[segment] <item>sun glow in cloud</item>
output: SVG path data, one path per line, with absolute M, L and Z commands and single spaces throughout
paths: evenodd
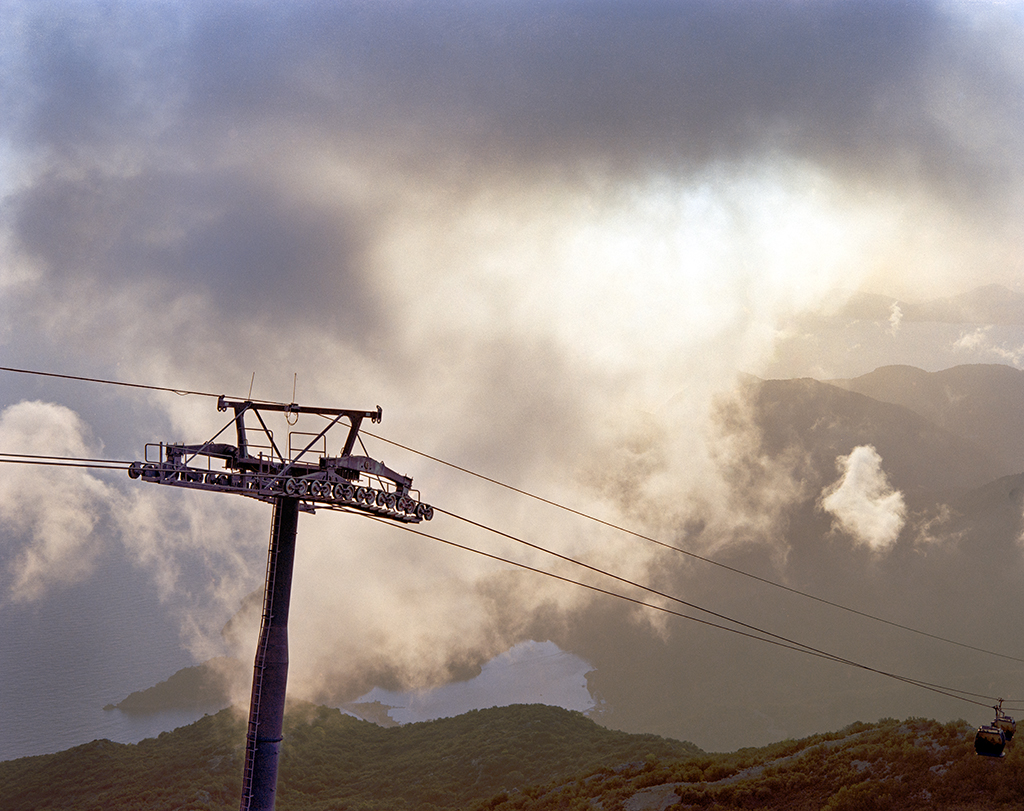
M 504 337 L 546 342 L 580 370 L 614 389 L 630 390 L 636 402 L 655 409 L 698 369 L 724 382 L 737 368 L 756 370 L 772 349 L 778 323 L 797 312 L 818 307 L 838 286 L 853 287 L 877 263 L 879 247 L 891 237 L 892 210 L 874 201 L 857 201 L 811 166 L 764 167 L 754 172 L 719 169 L 685 180 L 652 179 L 612 190 L 560 184 L 550 179 L 539 187 L 497 184 L 459 208 L 447 208 L 443 192 L 432 209 L 423 209 L 424 194 L 410 210 L 398 206 L 378 263 L 379 281 L 391 301 L 403 307 L 405 328 L 414 341 L 436 343 L 444 332 L 482 339 Z

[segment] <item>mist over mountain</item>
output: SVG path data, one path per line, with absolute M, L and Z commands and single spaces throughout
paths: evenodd
M 864 394 L 882 402 L 900 405 L 919 415 L 934 425 L 958 435 L 984 453 L 991 467 L 988 474 L 1008 475 L 1024 470 L 1024 433 L 1020 426 L 1021 409 L 1024 405 L 1024 371 L 1010 366 L 997 364 L 973 364 L 959 366 L 933 373 L 907 366 L 886 366 L 854 379 L 828 381 L 833 385 Z
M 898 365 L 933 372 L 969 365 L 1003 365 L 1008 375 L 1019 367 L 1024 354 L 1024 294 L 999 283 L 969 288 L 954 295 L 931 299 L 922 294 L 899 297 L 864 291 L 839 291 L 821 307 L 803 312 L 786 323 L 780 332 L 774 356 L 759 376 L 773 378 L 810 377 L 834 381 L 873 377 L 864 371 Z
M 378 690 L 413 696 L 464 682 L 519 644 L 550 642 L 592 667 L 587 682 L 605 723 L 728 748 L 884 715 L 959 716 L 974 706 L 656 610 L 663 607 L 729 625 L 727 617 L 896 673 L 996 696 L 1013 694 L 1016 663 L 860 618 L 618 530 L 612 524 L 856 608 L 995 650 L 1011 645 L 1017 592 L 990 587 L 1021 575 L 1014 487 L 984 489 L 1020 472 L 1001 406 L 939 415 L 867 392 L 807 381 L 850 380 L 897 363 L 933 373 L 972 362 L 1024 367 L 1020 209 L 1024 194 L 1024 14 L 999 2 L 591 2 L 271 3 L 96 3 L 91 0 L 7 0 L 0 8 L 0 349 L 4 365 L 0 414 L 0 585 L 0 725 L 15 756 L 87 740 L 116 722 L 124 739 L 144 734 L 132 715 L 102 708 L 218 656 L 251 662 L 256 631 L 244 603 L 266 576 L 267 504 L 128 479 L 121 468 L 165 443 L 203 443 L 226 429 L 218 395 L 337 409 L 383 409 L 383 425 L 360 432 L 366 455 L 412 479 L 436 515 L 424 535 L 332 510 L 301 515 L 290 619 L 290 695 L 339 706 Z M 271 428 L 287 449 L 323 428 L 310 412 L 284 414 Z
M 989 366 L 932 374 L 913 369 L 882 370 L 894 390 L 943 391 L 947 381 L 967 380 L 958 413 L 969 413 L 974 396 L 976 412 L 993 414 L 993 421 L 947 418 L 938 425 L 910 408 L 815 380 L 747 380 L 720 411 L 720 420 L 745 436 L 744 452 L 725 463 L 736 488 L 735 512 L 761 512 L 761 522 L 738 521 L 730 528 L 692 518 L 671 540 L 682 547 L 710 554 L 719 562 L 839 604 L 965 644 L 1018 657 L 1015 619 L 1020 609 L 1022 511 L 1022 473 L 1004 477 L 1013 454 L 998 451 L 999 422 L 1024 406 L 1006 383 L 1022 376 L 1018 370 Z M 629 613 L 598 605 L 557 641 L 594 664 L 590 688 L 608 704 L 602 721 L 623 729 L 686 737 L 712 750 L 759 743 L 865 717 L 914 713 L 944 717 L 971 715 L 971 707 L 857 669 L 835 665 L 691 623 L 669 621 L 657 632 L 639 628 Z M 692 603 L 882 670 L 964 689 L 970 684 L 1000 695 L 1014 692 L 1021 672 L 1020 661 L 981 654 L 868 620 L 681 556 L 664 557 L 658 587 Z M 1004 391 L 1003 412 L 984 404 L 990 391 Z M 846 486 L 857 488 L 843 506 L 828 497 Z
M 868 667 L 965 690 L 1011 695 L 1022 670 L 1020 663 L 916 634 L 836 608 L 834 603 L 973 647 L 1016 656 L 1015 616 L 1021 602 L 1024 472 L 1004 475 L 1012 467 L 1015 442 L 999 443 L 1013 415 L 1024 408 L 1023 371 L 987 364 L 930 373 L 909 367 L 888 367 L 852 381 L 768 380 L 747 377 L 717 406 L 721 474 L 729 484 L 731 521 L 719 518 L 720 505 L 689 504 L 686 521 L 658 540 L 710 557 L 722 564 L 822 599 L 817 601 L 678 553 L 664 552 L 644 582 L 688 604 L 664 603 L 671 609 L 741 631 L 764 630 L 844 657 Z M 606 597 L 572 613 L 535 616 L 521 633 L 527 638 L 549 640 L 593 666 L 585 679 L 594 703 L 590 716 L 613 728 L 693 740 L 705 748 L 720 750 L 765 743 L 867 718 L 913 714 L 953 719 L 976 712 L 972 707 L 856 667 L 840 665 L 675 617 L 644 617 L 639 610 Z M 385 723 L 448 714 L 429 689 L 403 697 L 375 691 L 364 709 L 352 703 L 354 687 L 342 680 L 323 682 L 318 698 Z M 498 682 L 462 682 L 446 686 L 448 707 L 501 705 L 524 697 Z M 241 650 L 251 644 L 253 617 L 242 623 L 243 611 L 226 628 Z M 540 675 L 536 700 L 559 704 L 556 675 L 546 688 Z M 505 571 L 491 581 L 495 589 L 514 588 L 524 575 Z M 219 668 L 212 668 L 209 680 L 222 684 L 222 704 L 231 703 Z M 246 611 L 259 613 L 251 594 Z M 750 624 L 740 628 L 723 617 Z
M 873 446 L 885 462 L 885 470 L 894 488 L 912 496 L 927 492 L 954 491 L 976 487 L 1008 471 L 996 463 L 994 447 L 976 441 L 975 431 L 957 431 L 956 423 L 941 424 L 905 404 L 852 389 L 846 392 L 840 385 L 807 379 L 783 381 L 773 380 L 753 382 L 739 395 L 752 413 L 760 442 L 753 451 L 756 456 L 772 459 L 791 457 L 800 468 L 801 477 L 818 491 L 836 478 L 836 458 L 859 446 Z M 1024 406 L 1024 388 L 1019 403 Z M 924 377 L 928 373 L 912 370 Z

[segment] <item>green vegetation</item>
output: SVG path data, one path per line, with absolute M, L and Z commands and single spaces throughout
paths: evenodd
M 457 717 L 387 729 L 346 716 L 334 709 L 306 707 L 292 715 L 282 756 L 278 792 L 278 809 L 335 809 L 464 809 L 475 801 L 514 788 L 646 757 L 685 758 L 701 753 L 694 745 L 649 735 L 634 735 L 605 729 L 579 713 L 541 705 L 520 705 L 475 711 Z
M 237 807 L 240 788 L 239 740 L 244 754 L 245 722 L 237 712 L 226 710 L 214 716 L 207 716 L 193 724 L 134 745 L 120 744 L 99 740 L 56 754 L 24 758 L 0 763 L 0 808 L 4 811 L 43 811 L 47 809 L 65 809 L 79 811 L 106 811 L 110 809 L 201 809 Z
M 470 712 L 461 716 L 388 729 L 344 715 L 336 709 L 306 705 L 288 705 L 279 775 L 277 809 L 319 811 L 389 809 L 459 809 L 504 790 L 646 757 L 685 758 L 701 753 L 695 746 L 650 735 L 632 735 L 602 728 L 581 714 L 542 705 L 523 705 Z M 237 808 L 244 754 L 245 717 L 231 708 L 177 730 L 131 745 L 98 741 L 56 754 L 0 762 L 0 809 L 77 809 L 84 811 Z
M 321 706 L 289 706 L 278 790 L 279 811 L 390 811 L 592 809 L 620 811 L 673 807 L 717 811 L 752 808 L 839 811 L 883 809 L 1024 809 L 1024 752 L 1017 742 L 1002 761 L 974 756 L 971 729 L 963 722 L 945 724 L 919 719 L 853 725 L 841 731 L 724 754 L 707 754 L 693 745 L 649 735 L 633 735 L 605 729 L 578 713 L 538 705 L 497 708 L 404 727 L 382 728 Z M 236 710 L 227 710 L 133 746 L 97 741 L 61 753 L 0 763 L 0 809 L 105 809 L 232 809 L 238 805 L 246 719 Z
M 612 770 L 604 769 L 568 781 L 557 780 L 500 795 L 472 806 L 473 811 L 538 811 L 542 809 L 580 809 L 608 811 L 673 808 L 736 811 L 740 809 L 785 809 L 789 811 L 880 811 L 884 809 L 941 809 L 947 811 L 972 811 L 976 809 L 1024 809 L 1024 753 L 1010 745 L 1008 756 L 1001 760 L 978 757 L 973 752 L 973 729 L 963 722 L 946 724 L 920 719 L 901 721 L 886 719 L 871 725 L 859 723 L 838 732 L 727 754 L 702 754 L 684 761 L 652 759 Z

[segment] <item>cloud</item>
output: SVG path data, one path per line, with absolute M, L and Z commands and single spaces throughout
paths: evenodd
M 264 510 L 248 499 L 220 497 L 216 494 L 185 492 L 154 486 L 142 486 L 126 491 L 120 489 L 114 504 L 114 535 L 123 551 L 134 564 L 149 574 L 155 586 L 155 594 L 180 623 L 182 645 L 199 661 L 223 654 L 225 643 L 221 633 L 225 623 L 251 591 L 261 582 L 265 569 L 265 547 L 267 530 L 262 521 Z M 251 650 L 240 658 L 250 658 Z
M 954 349 L 975 352 L 988 347 L 988 337 L 991 327 L 980 327 L 971 332 L 963 332 L 960 336 L 954 343 Z
M 902 494 L 892 489 L 881 466 L 882 459 L 873 446 L 855 447 L 849 455 L 837 457 L 837 467 L 842 474 L 841 478 L 822 492 L 820 503 L 822 508 L 834 516 L 837 526 L 874 551 L 883 551 L 895 543 L 906 521 L 906 509 Z
M 970 332 L 962 332 L 958 338 L 953 342 L 952 347 L 955 352 L 963 352 L 996 358 L 1000 361 L 1019 367 L 1024 357 L 1024 345 L 1016 348 L 1007 347 L 1007 341 L 999 341 L 992 336 L 993 327 L 990 325 L 977 328 Z
M 898 302 L 893 302 L 890 308 L 889 327 L 889 331 L 894 337 L 899 330 L 903 317 L 902 309 L 899 306 Z
M 0 525 L 6 538 L 4 560 L 8 574 L 5 598 L 17 602 L 36 600 L 50 587 L 77 583 L 90 577 L 95 558 L 104 542 L 100 529 L 110 494 L 109 486 L 86 471 L 52 467 L 7 464 L 0 482 Z M 9 406 L 0 413 L 0 445 L 5 453 L 86 456 L 101 453 L 87 428 L 73 411 L 60 405 L 33 401 Z
M 629 10 L 589 4 L 433 4 L 429 7 L 354 4 L 192 8 L 63 6 L 59 16 L 33 5 L 16 6 L 20 48 L 11 48 L 5 133 L 27 173 L 4 204 L 13 248 L 43 274 L 10 308 L 15 323 L 43 323 L 51 340 L 83 340 L 109 364 L 119 350 L 87 321 L 115 323 L 147 357 L 186 368 L 194 343 L 214 348 L 241 381 L 282 359 L 295 371 L 304 348 L 359 364 L 422 369 L 425 357 L 476 368 L 463 333 L 514 336 L 487 349 L 507 354 L 529 333 L 539 362 L 606 364 L 652 352 L 651 368 L 706 342 L 737 340 L 730 328 L 743 318 L 757 331 L 741 338 L 757 356 L 768 352 L 781 311 L 818 302 L 822 284 L 840 275 L 851 284 L 890 267 L 883 250 L 921 225 L 921 240 L 934 236 L 926 220 L 980 192 L 973 184 L 983 176 L 987 196 L 998 198 L 1021 172 L 977 170 L 979 160 L 1011 161 L 1014 151 L 978 152 L 964 132 L 983 121 L 1015 138 L 1013 52 L 989 11 L 966 37 L 958 12 L 928 3 L 777 3 L 755 11 L 708 1 Z M 976 101 L 974 125 L 935 105 L 953 81 Z M 816 279 L 804 293 L 791 281 L 802 273 Z M 668 323 L 685 334 L 664 342 Z M 522 353 L 500 361 L 522 365 Z
M 263 398 L 329 406 L 384 409 L 383 435 L 510 483 L 644 529 L 710 544 L 781 539 L 786 511 L 804 495 L 800 458 L 773 459 L 744 447 L 749 431 L 721 437 L 715 404 L 742 372 L 759 374 L 778 348 L 780 331 L 792 316 L 838 302 L 834 288 L 899 285 L 938 296 L 974 277 L 1015 283 L 1021 276 L 1019 215 L 1022 193 L 1020 18 L 1011 7 L 925 2 L 630 3 L 451 2 L 433 3 L 7 3 L 0 55 L 0 347 L 12 365 L 231 394 Z M 382 680 L 434 683 L 470 669 L 531 634 L 584 633 L 591 598 L 505 572 L 481 560 L 338 515 L 302 520 L 295 612 L 294 681 L 314 692 Z M 264 505 L 125 482 L 96 496 L 108 505 L 89 518 L 89 475 L 79 479 L 82 533 L 48 533 L 54 549 L 21 570 L 84 576 L 101 534 L 153 575 L 162 599 L 191 604 L 180 616 L 191 651 L 214 652 L 220 622 L 262 580 L 269 511 Z M 556 515 L 392 447 L 367 441 L 371 454 L 414 478 L 426 500 L 639 578 L 675 578 L 661 553 Z M 203 441 L 224 425 L 208 399 L 68 389 L 52 394 L 131 459 L 150 441 Z M 829 500 L 837 522 L 858 520 L 849 531 L 881 549 L 898 534 L 896 492 L 870 490 L 871 465 L 857 448 Z M 442 527 L 452 538 L 552 568 L 560 564 L 461 526 Z M 58 576 L 24 575 L 41 588 Z M 625 611 L 629 634 L 645 626 Z
M 265 533 L 250 502 L 234 499 L 219 503 L 188 498 L 160 487 L 125 489 L 85 469 L 57 466 L 8 464 L 0 481 L 0 527 L 6 542 L 0 564 L 8 573 L 2 599 L 17 603 L 35 602 L 59 589 L 89 580 L 104 554 L 126 554 L 153 579 L 159 599 L 169 602 L 181 625 L 183 645 L 201 659 L 218 654 L 222 646 L 220 627 L 264 572 L 258 556 L 250 555 L 246 542 L 263 540 Z M 51 403 L 25 400 L 0 411 L 0 446 L 4 453 L 101 458 L 104 453 L 91 428 L 71 408 Z

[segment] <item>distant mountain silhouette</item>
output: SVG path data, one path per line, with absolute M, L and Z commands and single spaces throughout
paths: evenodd
M 1005 365 L 977 364 L 956 367 L 933 373 L 909 366 L 887 366 L 853 379 L 828 381 L 833 385 L 908 409 L 940 428 L 950 432 L 981 451 L 994 464 L 989 470 L 989 479 L 1024 471 L 1024 431 L 1021 426 L 1021 416 L 1024 412 L 1024 371 Z
M 772 457 L 797 448 L 807 461 L 806 475 L 820 485 L 837 479 L 836 459 L 863 445 L 872 445 L 882 457 L 884 470 L 893 486 L 912 497 L 919 494 L 956 492 L 976 488 L 1006 472 L 1005 465 L 996 461 L 995 447 L 986 434 L 957 431 L 956 420 L 940 425 L 910 406 L 855 390 L 844 381 L 823 382 L 806 378 L 795 380 L 746 380 L 744 395 L 760 432 L 761 452 Z M 906 379 L 916 377 L 911 370 L 907 367 Z

